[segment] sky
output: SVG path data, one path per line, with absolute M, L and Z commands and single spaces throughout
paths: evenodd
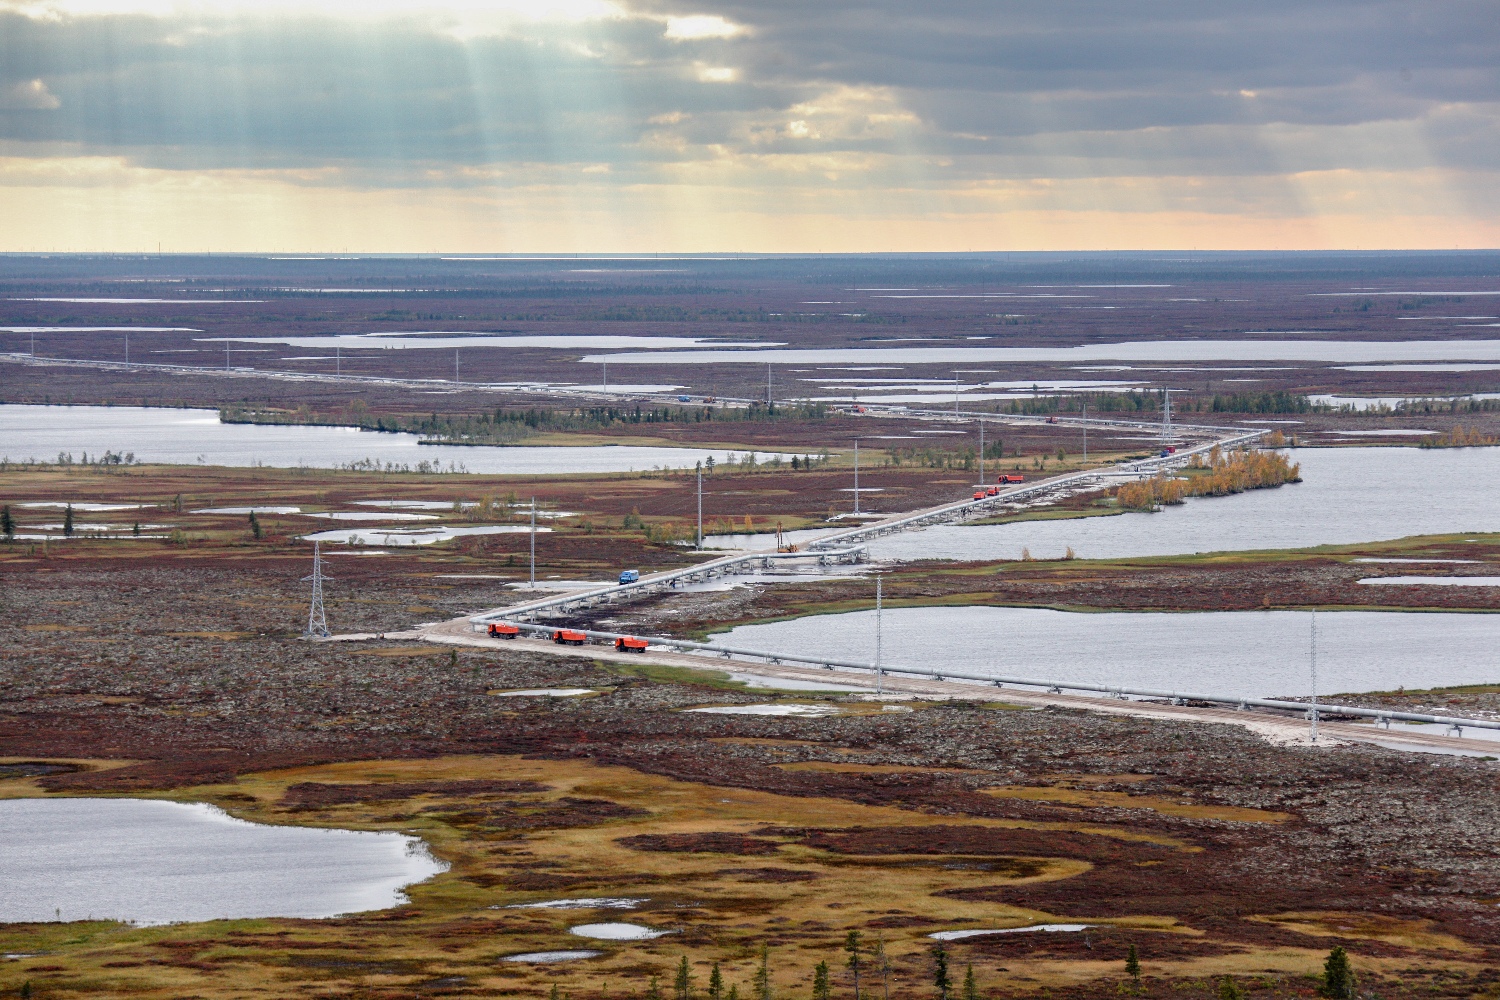
M 1493 0 L 1214 0 L 429 0 L 0 0 L 0 251 L 701 252 L 826 252 L 978 250 L 1431 248 L 1500 246 L 1500 18 Z

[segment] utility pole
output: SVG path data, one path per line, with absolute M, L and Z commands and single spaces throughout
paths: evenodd
M 341 377 L 341 346 L 336 344 L 336 377 Z
M 702 520 L 702 462 L 698 461 L 696 469 L 697 489 L 697 527 L 696 550 L 701 552 L 703 539 Z
M 535 496 L 531 500 L 530 523 L 530 557 L 529 588 L 535 590 L 535 560 L 536 538 L 536 505 Z
M 307 628 L 303 635 L 305 639 L 329 637 L 330 633 L 327 626 L 324 607 L 323 584 L 326 578 L 322 571 L 320 548 L 320 542 L 315 541 L 313 573 L 308 577 L 302 578 L 302 582 L 311 582 L 312 588 L 311 601 Z
M 228 338 L 225 338 L 224 342 L 225 350 L 225 370 L 228 371 L 230 367 L 230 347 Z
M 981 417 L 979 420 L 979 441 L 978 482 L 982 487 L 985 483 L 984 470 L 984 453 L 985 449 L 984 440 L 984 421 Z
M 772 367 L 770 363 L 767 363 L 766 398 L 768 411 L 773 408 L 772 375 Z
M 1171 414 L 1170 389 L 1164 389 L 1164 406 L 1163 417 L 1162 440 L 1163 445 L 1169 444 L 1171 439 Z
M 875 669 L 877 684 L 877 695 L 881 695 L 883 688 L 882 651 L 883 595 L 883 576 L 877 572 L 876 578 L 877 586 L 876 600 L 875 657 Z
M 124 336 L 125 356 L 125 363 L 129 366 L 129 338 L 128 333 Z
M 454 381 L 457 385 L 460 381 L 460 358 L 459 360 L 460 350 L 455 348 L 454 370 L 455 372 Z
M 34 330 L 30 332 L 30 347 L 31 345 L 30 353 L 33 358 L 35 357 L 35 332 Z
M 1086 466 L 1088 459 L 1087 424 L 1087 405 L 1085 401 L 1082 405 L 1083 423 L 1083 461 Z
M 954 386 L 954 413 L 957 418 L 960 411 L 959 408 L 960 401 L 959 396 L 959 381 L 958 374 L 956 371 L 953 378 Z
M 859 467 L 859 438 L 854 439 L 854 513 L 857 517 L 860 513 Z
M 1316 610 L 1310 613 L 1310 648 L 1311 700 L 1310 714 L 1311 726 L 1311 742 L 1317 743 L 1318 735 L 1317 678 L 1317 649 Z
M 608 391 L 607 366 L 607 360 L 603 362 L 603 390 L 606 394 Z

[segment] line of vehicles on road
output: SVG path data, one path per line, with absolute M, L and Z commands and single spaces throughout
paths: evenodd
M 556 644 L 581 646 L 587 644 L 588 638 L 584 632 L 566 628 L 552 630 L 549 637 Z M 522 630 L 514 624 L 502 622 L 488 624 L 488 633 L 489 637 L 510 640 L 520 636 Z M 622 636 L 615 639 L 614 646 L 618 651 L 642 653 L 650 644 L 645 640 L 631 636 Z

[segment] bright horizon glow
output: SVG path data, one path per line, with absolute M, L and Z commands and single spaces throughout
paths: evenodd
M 894 0 L 790 8 L 748 0 L 731 9 L 661 0 L 444 0 L 415 7 L 400 0 L 0 0 L 0 25 L 10 44 L 0 80 L 0 251 L 340 253 L 689 253 L 1176 249 L 1447 249 L 1500 247 L 1500 100 L 1492 81 L 1500 56 L 1460 7 L 1370 8 L 1356 24 L 1332 8 L 1217 11 L 1170 0 L 1149 12 L 1099 5 L 1089 17 L 1039 7 L 987 18 L 946 0 L 916 16 Z

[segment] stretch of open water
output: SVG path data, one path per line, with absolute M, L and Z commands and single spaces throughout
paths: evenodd
M 210 805 L 134 799 L 61 798 L 0 800 L 0 922 L 106 919 L 141 924 L 261 917 L 317 918 L 397 906 L 407 901 L 401 890 L 448 868 L 428 854 L 419 838 L 393 833 L 260 825 L 236 819 Z
M 364 431 L 356 428 L 223 424 L 214 410 L 86 406 L 0 405 L 0 459 L 54 461 L 60 453 L 71 454 L 75 460 L 107 452 L 133 453 L 138 462 L 201 465 L 334 468 L 364 462 L 415 468 L 421 462 L 482 474 L 563 474 L 643 471 L 658 468 L 689 468 L 710 456 L 721 464 L 734 452 L 708 449 L 623 446 L 560 447 L 420 445 L 418 435 Z M 771 454 L 757 453 L 757 462 L 771 459 Z
M 1301 465 L 1304 482 L 1217 498 L 1195 498 L 1158 512 L 985 526 L 944 525 L 885 537 L 869 543 L 872 557 L 882 560 L 977 560 L 1020 559 L 1025 549 L 1035 558 L 1061 558 L 1070 546 L 1079 558 L 1114 558 L 1306 547 L 1394 539 L 1419 534 L 1500 531 L 1500 448 L 1433 449 L 1353 447 L 1291 450 L 1290 458 Z
M 883 613 L 882 660 L 883 665 L 1223 695 L 1257 697 L 1306 696 L 1311 690 L 1310 665 L 1312 617 L 1309 612 L 1075 613 L 1050 610 L 982 607 L 889 608 Z M 1500 614 L 1325 612 L 1316 614 L 1318 692 L 1358 692 L 1500 682 L 1500 662 L 1495 652 L 1500 635 Z M 876 614 L 865 611 L 738 627 L 713 639 L 727 646 L 873 662 Z

